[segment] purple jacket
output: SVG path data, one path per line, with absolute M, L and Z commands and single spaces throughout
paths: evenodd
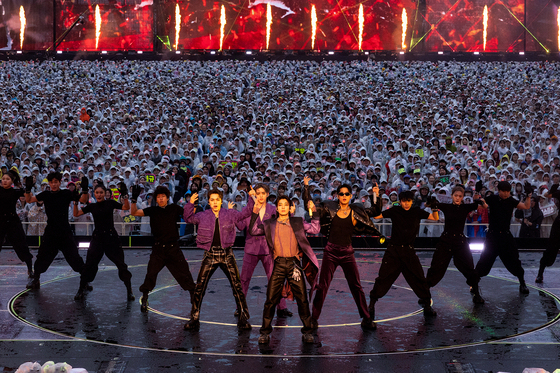
M 266 238 L 264 235 L 255 236 L 250 233 L 249 227 L 251 219 L 251 215 L 245 219 L 241 221 L 236 224 L 237 228 L 242 231 L 247 228 L 245 244 L 245 253 L 253 255 L 268 255 L 270 254 Z M 259 225 L 263 223 L 263 221 L 272 218 L 276 212 L 276 208 L 274 205 L 267 203 L 265 206 L 265 212 L 264 217 L 261 221 L 259 214 L 255 224 Z
M 307 223 L 303 218 L 297 217 L 290 217 L 290 224 L 294 232 L 300 250 L 302 254 L 302 266 L 307 280 L 311 287 L 309 297 L 311 298 L 317 284 L 317 276 L 319 269 L 318 261 L 306 237 L 306 233 L 313 234 L 318 234 L 320 231 L 320 223 L 319 219 L 312 219 L 311 223 Z M 252 235 L 265 235 L 271 254 L 274 252 L 274 243 L 277 221 L 276 217 L 265 221 L 259 225 L 255 223 L 259 215 L 253 213 L 249 229 Z
M 210 209 L 194 214 L 194 205 L 189 202 L 184 206 L 184 219 L 186 223 L 194 224 L 198 224 L 197 239 L 197 246 L 205 250 L 210 250 L 212 244 L 215 227 L 215 222 L 216 218 L 212 210 Z M 221 245 L 225 248 L 233 246 L 235 241 L 236 233 L 235 226 L 239 221 L 251 216 L 254 204 L 253 198 L 249 198 L 247 206 L 240 212 L 236 210 L 231 210 L 222 208 L 219 213 L 220 233 Z

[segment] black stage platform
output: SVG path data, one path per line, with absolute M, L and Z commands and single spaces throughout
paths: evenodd
M 145 274 L 149 250 L 129 250 L 125 252 L 133 277 L 136 301 L 127 303 L 125 287 L 118 279 L 116 268 L 106 258 L 85 302 L 72 300 L 80 280 L 60 256 L 42 279 L 41 290 L 25 291 L 26 272 L 10 249 L 0 252 L 1 321 L 0 336 L 0 372 L 10 372 L 26 361 L 64 361 L 92 372 L 123 372 L 302 371 L 345 372 L 362 371 L 385 372 L 522 372 L 525 367 L 541 367 L 551 372 L 560 367 L 560 323 L 559 270 L 552 268 L 545 273 L 545 285 L 540 287 L 531 286 L 529 296 L 520 296 L 517 283 L 498 260 L 492 274 L 481 281 L 481 288 L 487 304 L 474 306 L 463 276 L 451 267 L 443 281 L 433 289 L 434 308 L 439 312 L 435 319 L 425 320 L 414 294 L 401 276 L 387 296 L 377 303 L 378 331 L 364 333 L 359 326 L 360 318 L 342 273 L 338 268 L 325 304 L 313 345 L 304 345 L 301 340 L 300 323 L 295 303 L 288 302 L 294 317 L 275 320 L 270 344 L 264 348 L 257 343 L 266 289 L 266 278 L 260 265 L 251 283 L 248 299 L 253 331 L 238 332 L 234 315 L 235 304 L 228 281 L 218 270 L 211 281 L 201 309 L 201 327 L 199 333 L 182 330 L 190 311 L 190 296 L 178 286 L 167 270 L 161 272 L 155 291 L 150 294 L 150 313 L 140 313 L 138 288 Z M 357 251 L 362 283 L 367 294 L 374 284 L 383 251 Z M 540 253 L 521 253 L 528 283 L 533 284 Z M 186 250 L 185 254 L 196 278 L 202 255 L 201 250 Z M 429 265 L 431 252 L 420 253 L 423 265 Z M 237 251 L 238 263 L 241 269 L 242 251 Z

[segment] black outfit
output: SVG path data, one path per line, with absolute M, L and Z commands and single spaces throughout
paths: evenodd
M 0 187 L 0 251 L 5 238 L 7 236 L 14 249 L 19 259 L 27 264 L 28 270 L 31 274 L 32 270 L 32 259 L 33 257 L 29 250 L 26 240 L 26 236 L 19 218 L 16 211 L 16 204 L 20 197 L 24 196 L 24 191 L 21 189 L 7 188 Z
M 157 276 L 162 269 L 166 267 L 182 288 L 190 292 L 191 296 L 195 286 L 188 264 L 178 244 L 179 237 L 177 223 L 178 219 L 183 213 L 183 208 L 174 204 L 170 204 L 163 208 L 158 206 L 150 207 L 143 209 L 144 216 L 150 216 L 150 226 L 155 242 L 150 257 L 144 282 L 139 289 L 142 293 L 146 294 L 153 290 L 156 284 Z
M 69 190 L 65 189 L 56 192 L 48 191 L 43 192 L 37 195 L 36 200 L 44 202 L 45 210 L 47 217 L 47 225 L 38 252 L 34 267 L 35 271 L 35 278 L 38 279 L 41 274 L 45 272 L 53 261 L 60 250 L 68 263 L 74 271 L 82 273 L 84 262 L 78 251 L 68 219 L 69 204 L 74 200 L 74 194 Z
M 113 216 L 113 210 L 121 210 L 123 205 L 111 199 L 88 205 L 81 210 L 85 213 L 91 213 L 93 217 L 95 225 L 87 255 L 83 273 L 83 281 L 90 282 L 94 280 L 98 270 L 98 266 L 104 254 L 117 266 L 119 278 L 124 282 L 129 290 L 132 273 L 127 269 L 127 265 L 124 260 L 124 253 L 117 233 L 114 227 Z
M 431 214 L 417 207 L 411 207 L 408 211 L 399 206 L 395 206 L 383 212 L 383 218 L 388 218 L 392 220 L 392 234 L 386 251 L 383 257 L 378 276 L 370 295 L 372 302 L 375 302 L 386 294 L 401 273 L 414 292 L 419 297 L 423 304 L 429 304 L 431 298 L 431 294 L 419 259 L 415 252 L 413 244 L 419 230 L 420 220 L 427 219 Z
M 552 225 L 547 248 L 542 257 L 540 263 L 539 275 L 542 276 L 545 268 L 553 265 L 556 259 L 558 252 L 560 249 L 560 213 L 555 219 Z M 560 191 L 556 191 L 551 193 L 551 197 L 557 199 L 555 200 L 560 200 Z
M 544 218 L 543 214 L 537 203 L 535 207 L 529 210 L 529 216 L 525 217 L 524 210 L 519 210 L 515 211 L 515 217 L 522 220 L 519 235 L 520 238 L 540 238 L 540 230 L 542 222 Z M 524 219 L 527 219 L 532 225 L 526 225 Z
M 502 199 L 497 195 L 491 195 L 484 199 L 489 207 L 489 225 L 484 247 L 484 249 L 476 266 L 476 270 L 480 277 L 486 276 L 490 271 L 496 258 L 499 256 L 507 270 L 522 281 L 524 274 L 519 255 L 514 239 L 510 231 L 510 221 L 514 210 L 519 203 L 513 196 L 506 199 Z
M 429 287 L 432 287 L 439 283 L 444 276 L 452 257 L 456 268 L 466 277 L 468 286 L 476 286 L 479 281 L 479 277 L 474 268 L 473 257 L 467 239 L 463 234 L 465 222 L 468 214 L 478 208 L 478 203 L 455 205 L 457 204 L 446 204 L 438 203 L 438 208 L 444 213 L 445 221 L 445 226 L 433 256 L 430 268 L 427 273 L 426 279 Z

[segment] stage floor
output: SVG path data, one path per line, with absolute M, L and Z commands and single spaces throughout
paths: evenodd
M 425 320 L 415 295 L 401 276 L 387 295 L 376 304 L 378 329 L 372 332 L 362 332 L 357 310 L 341 269 L 337 270 L 325 303 L 313 345 L 304 345 L 301 340 L 301 326 L 295 302 L 288 301 L 288 307 L 294 314 L 292 318 L 275 319 L 270 345 L 262 347 L 257 342 L 266 292 L 266 279 L 262 265 L 258 266 L 250 286 L 248 301 L 253 331 L 238 332 L 234 315 L 235 304 L 228 281 L 219 269 L 212 277 L 202 305 L 200 332 L 182 330 L 190 311 L 190 295 L 180 288 L 166 269 L 161 272 L 156 289 L 150 295 L 150 311 L 141 314 L 138 289 L 146 272 L 149 250 L 126 250 L 125 255 L 133 276 L 132 281 L 137 301 L 127 303 L 125 287 L 118 278 L 116 269 L 106 257 L 102 260 L 99 272 L 85 301 L 77 302 L 73 299 L 80 280 L 60 255 L 43 277 L 40 290 L 29 291 L 25 289 L 27 278 L 25 266 L 20 263 L 12 250 L 3 250 L 0 254 L 0 372 L 13 372 L 22 362 L 55 360 L 84 368 L 91 372 L 141 372 L 232 371 L 259 372 L 263 371 L 350 372 L 522 372 L 525 367 L 541 367 L 551 372 L 560 367 L 560 266 L 547 269 L 543 286 L 533 284 L 541 253 L 521 253 L 530 293 L 527 297 L 519 294 L 517 281 L 506 271 L 499 259 L 490 275 L 481 281 L 481 292 L 486 301 L 485 305 L 473 305 L 464 277 L 452 266 L 440 284 L 431 290 L 437 318 Z M 383 252 L 357 250 L 356 254 L 363 286 L 367 297 L 377 274 Z M 185 253 L 195 279 L 202 259 L 202 250 L 189 250 Z M 418 253 L 424 266 L 429 266 L 432 252 Z M 241 270 L 243 251 L 235 251 Z M 323 252 L 317 251 L 320 260 Z

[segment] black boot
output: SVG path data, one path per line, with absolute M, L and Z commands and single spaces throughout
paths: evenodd
M 520 293 L 525 295 L 529 294 L 529 290 L 523 278 L 521 278 L 519 279 L 520 285 L 519 289 Z
M 369 318 L 363 318 L 361 324 L 361 328 L 365 331 L 367 331 L 376 330 L 377 326 L 376 324 L 371 317 Z
M 84 300 L 88 291 L 88 284 L 84 282 L 80 282 L 80 286 L 74 298 L 76 301 Z
M 237 326 L 239 330 L 251 330 L 252 328 L 251 324 L 248 322 L 249 316 L 247 311 L 241 311 L 240 314 L 238 321 Z
M 472 286 L 470 290 L 472 297 L 473 303 L 478 304 L 484 304 L 485 302 L 485 301 L 480 294 L 478 284 L 477 284 L 473 286 Z
M 26 288 L 29 289 L 39 289 L 40 287 L 40 276 L 38 275 L 34 275 L 33 277 L 29 277 L 28 284 L 27 282 Z
M 294 314 L 287 309 L 279 309 L 277 312 L 277 317 L 281 318 L 292 317 L 293 315 Z
M 545 267 L 541 265 L 539 269 L 539 271 L 537 276 L 535 280 L 535 283 L 543 283 L 543 278 Z
M 141 299 L 141 312 L 146 313 L 148 312 L 148 294 L 150 293 L 144 292 Z
M 32 261 L 30 258 L 27 262 L 26 260 L 26 264 L 28 271 L 28 278 L 32 278 L 34 275 L 33 267 L 32 265 Z
M 191 318 L 191 320 L 183 326 L 185 330 L 198 331 L 200 327 L 200 323 L 198 319 Z
M 128 281 L 125 282 L 125 286 L 127 290 L 127 301 L 133 301 L 135 300 L 135 296 L 134 295 L 131 287 L 131 283 L 129 279 Z

